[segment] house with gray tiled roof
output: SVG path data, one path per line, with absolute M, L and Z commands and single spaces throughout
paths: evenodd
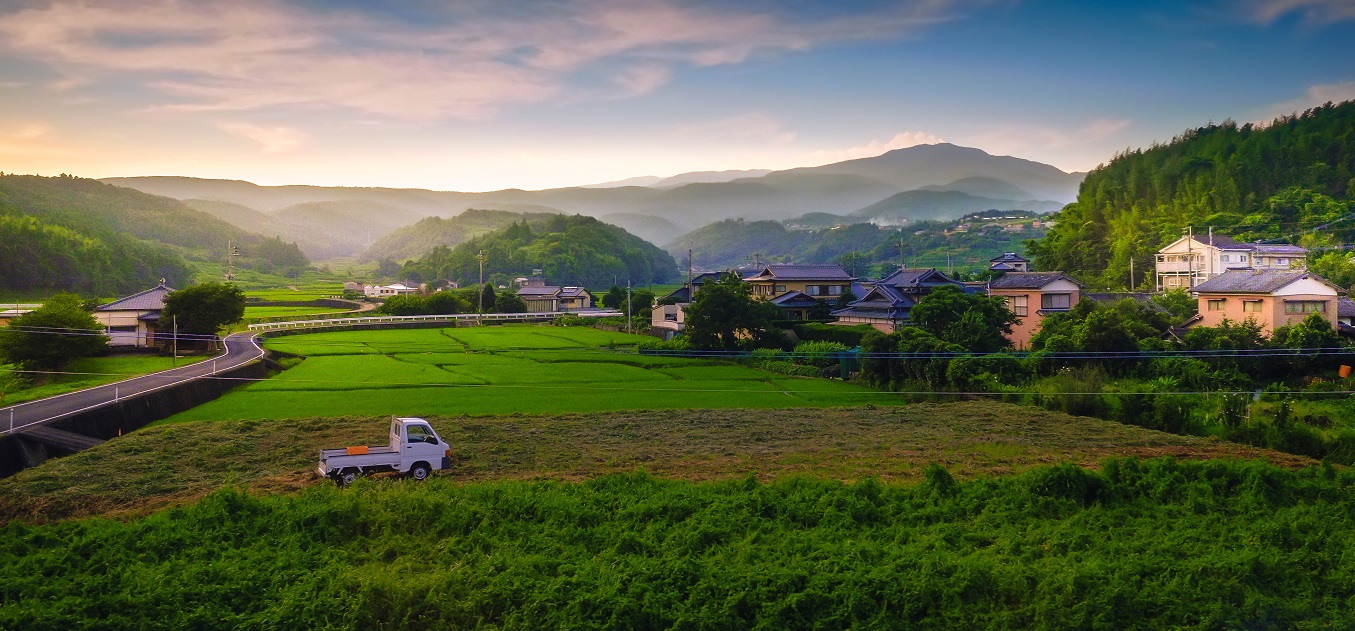
M 529 285 L 519 287 L 516 293 L 526 304 L 528 312 L 553 312 L 567 310 L 575 310 L 591 308 L 593 304 L 593 297 L 585 288 L 572 286 Z
M 989 271 L 1000 271 L 1005 272 L 1014 271 L 1018 271 L 1022 272 L 1029 271 L 1029 260 L 1013 252 L 1006 252 L 999 256 L 990 259 Z
M 162 282 L 157 286 L 97 307 L 93 313 L 94 318 L 105 327 L 105 333 L 110 337 L 110 346 L 126 348 L 159 346 L 161 342 L 157 341 L 156 336 L 161 330 L 159 324 L 160 315 L 164 308 L 164 302 L 167 295 L 175 290 Z
M 835 300 L 847 290 L 855 279 L 839 265 L 807 265 L 773 264 L 764 267 L 760 272 L 743 278 L 744 281 L 752 285 L 754 298 L 770 300 L 789 291 L 798 291 L 815 299 L 828 300 Z
M 1240 242 L 1223 235 L 1195 235 L 1182 237 L 1158 250 L 1155 266 L 1156 288 L 1160 291 L 1193 287 L 1231 270 L 1275 270 L 1286 271 L 1306 268 L 1307 249 L 1295 245 Z
M 853 285 L 853 294 L 860 297 L 843 308 L 830 312 L 840 325 L 868 324 L 884 332 L 893 332 L 908 323 L 912 307 L 928 293 L 941 286 L 953 286 L 963 290 L 962 284 L 948 277 L 934 268 L 902 268 L 877 281 Z M 862 293 L 857 293 L 859 286 Z
M 1040 327 L 1045 316 L 1051 313 L 1068 311 L 1080 301 L 1083 284 L 1061 272 L 1008 272 L 988 282 L 988 295 L 1003 298 L 1018 319 L 1008 337 L 1017 349 L 1027 348 L 1033 335 Z
M 1217 326 L 1225 319 L 1235 322 L 1254 320 L 1268 336 L 1276 328 L 1296 324 L 1313 313 L 1321 314 L 1335 328 L 1338 323 L 1338 287 L 1322 278 L 1305 270 L 1231 270 L 1195 286 L 1192 291 L 1198 301 L 1198 317 L 1189 322 L 1189 326 Z

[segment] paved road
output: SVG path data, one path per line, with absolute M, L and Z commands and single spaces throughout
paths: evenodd
M 0 409 L 0 435 L 37 426 L 46 422 L 112 403 L 117 399 L 126 399 L 184 382 L 226 371 L 262 357 L 264 353 L 255 333 L 241 332 L 224 338 L 224 352 L 216 357 L 185 366 L 105 385 L 20 404 Z

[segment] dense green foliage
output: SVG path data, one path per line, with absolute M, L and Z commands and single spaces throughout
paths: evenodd
M 910 312 L 910 320 L 919 328 L 945 342 L 957 345 L 972 352 L 989 353 L 1009 348 L 1011 343 L 1006 336 L 1011 334 L 1011 328 L 1018 320 L 1003 298 L 984 296 L 967 293 L 954 286 L 940 286 L 925 294 Z
M 418 281 L 451 280 L 465 285 L 479 283 L 479 264 L 475 256 L 483 250 L 485 257 L 484 268 L 485 278 L 531 275 L 534 269 L 543 270 L 545 278 L 552 284 L 574 286 L 609 286 L 627 278 L 636 284 L 662 283 L 677 279 L 677 265 L 667 253 L 619 228 L 585 216 L 553 215 L 538 228 L 526 221 L 477 237 L 451 248 L 443 246 L 436 247 L 421 258 L 406 263 L 402 271 L 404 276 Z
M 687 250 L 692 247 L 695 266 L 715 269 L 751 265 L 756 261 L 810 264 L 835 262 L 857 277 L 888 274 L 900 265 L 900 249 L 909 266 L 946 268 L 949 264 L 960 270 L 986 270 L 990 259 L 1003 253 L 1023 251 L 1022 240 L 1044 235 L 1043 229 L 1024 228 L 1022 232 L 1009 232 L 998 222 L 971 222 L 967 232 L 948 232 L 962 222 L 922 221 L 899 227 L 878 226 L 871 223 L 858 223 L 812 230 L 791 230 L 780 222 L 731 219 L 709 224 L 682 237 L 666 247 L 679 259 L 685 260 Z
M 437 246 L 452 247 L 473 237 L 499 230 L 518 222 L 527 222 L 539 231 L 554 214 L 548 213 L 524 213 L 496 210 L 469 209 L 451 218 L 428 217 L 387 234 L 370 247 L 361 257 L 366 260 L 376 260 L 386 258 L 402 261 L 421 257 Z
M 721 276 L 716 282 L 706 282 L 696 294 L 686 310 L 686 336 L 691 347 L 700 350 L 734 351 L 743 348 L 761 346 L 772 328 L 771 321 L 779 316 L 779 309 L 767 301 L 757 299 L 752 296 L 752 286 L 744 282 L 733 272 Z
M 1289 472 L 1261 463 L 1115 460 L 1098 473 L 1065 465 L 1000 479 L 958 482 L 936 465 L 919 485 L 887 485 L 868 479 L 851 485 L 795 479 L 763 485 L 752 479 L 708 484 L 658 480 L 643 474 L 615 475 L 580 484 L 539 481 L 468 484 L 394 482 L 313 488 L 294 496 L 252 497 L 228 488 L 197 503 L 126 523 L 97 519 L 42 526 L 7 525 L 0 540 L 0 627 L 26 629 L 305 628 L 609 628 L 830 628 L 989 629 L 1336 628 L 1348 621 L 1355 590 L 1355 516 L 1348 508 L 1355 476 L 1323 467 Z
M 404 295 L 388 297 L 376 311 L 381 314 L 402 316 L 419 315 L 448 315 L 474 312 L 476 307 L 467 301 L 464 292 L 440 291 L 426 296 L 420 295 Z
M 56 370 L 72 359 L 100 354 L 108 351 L 108 339 L 103 333 L 103 328 L 86 309 L 81 299 L 77 295 L 62 293 L 49 298 L 42 306 L 11 321 L 8 326 L 0 328 L 0 362 L 14 364 L 25 368 L 41 370 Z
M 189 207 L 178 201 L 81 178 L 0 175 L 0 288 L 65 290 L 100 295 L 129 293 L 153 286 L 163 277 L 173 285 L 186 285 L 193 276 L 185 257 L 224 262 L 229 241 L 242 251 L 237 266 L 296 274 L 309 263 L 294 244 L 264 238 Z
M 1095 285 L 1121 287 L 1127 285 L 1131 257 L 1139 272 L 1152 268 L 1155 250 L 1180 237 L 1186 228 L 1194 225 L 1199 236 L 1207 226 L 1240 240 L 1279 239 L 1315 248 L 1355 241 L 1355 221 L 1349 220 L 1355 188 L 1355 101 L 1312 109 L 1301 115 L 1281 118 L 1264 127 L 1227 122 L 1187 131 L 1170 143 L 1125 153 L 1086 175 L 1077 201 L 1058 214 L 1058 225 L 1042 240 L 1028 243 L 1038 269 L 1068 271 Z
M 215 335 L 222 327 L 242 320 L 245 310 L 245 295 L 238 287 L 228 283 L 203 283 L 170 292 L 166 297 L 160 323 L 164 328 L 172 321 L 176 321 L 179 334 L 191 335 Z

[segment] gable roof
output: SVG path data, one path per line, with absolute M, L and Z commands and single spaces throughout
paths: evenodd
M 763 270 L 756 275 L 744 278 L 745 281 L 754 281 L 777 280 L 786 281 L 790 280 L 799 281 L 837 281 L 848 282 L 854 279 L 838 265 L 805 265 L 775 264 L 766 266 Z
M 813 307 L 820 303 L 818 300 L 797 290 L 792 290 L 774 298 L 769 302 L 783 308 L 792 308 Z
M 585 288 L 581 287 L 567 286 L 559 289 L 558 295 L 562 297 L 576 297 L 584 295 L 590 295 Z
M 1191 291 L 1197 293 L 1234 293 L 1267 294 L 1272 293 L 1300 279 L 1310 278 L 1318 281 L 1340 292 L 1338 287 L 1320 277 L 1305 270 L 1230 270 L 1195 286 Z
M 1024 258 L 1013 252 L 1006 252 L 999 256 L 990 259 L 990 263 L 1006 263 L 1029 262 L 1028 259 Z
M 1354 301 L 1347 297 L 1339 297 L 1337 304 L 1337 313 L 1338 317 L 1347 318 L 1355 318 L 1355 301 Z
M 176 291 L 162 282 L 156 287 L 122 298 L 96 308 L 97 311 L 159 311 L 164 309 L 164 300 L 168 293 Z
M 876 282 L 875 286 L 886 285 L 904 291 L 916 291 L 921 289 L 946 285 L 953 285 L 959 287 L 960 283 L 949 278 L 934 268 L 900 268 L 895 272 Z
M 1195 242 L 1223 250 L 1254 252 L 1260 254 L 1300 256 L 1306 256 L 1310 251 L 1300 246 L 1285 244 L 1271 244 L 1240 242 L 1226 235 L 1197 235 L 1193 237 Z M 1191 237 L 1183 236 L 1160 248 L 1159 253 Z
M 988 288 L 993 289 L 1040 289 L 1056 281 L 1065 280 L 1073 283 L 1081 287 L 1085 286 L 1080 282 L 1062 272 L 1008 272 L 988 282 Z
M 560 293 L 561 288 L 557 286 L 525 286 L 518 288 L 517 295 L 525 297 L 555 297 Z

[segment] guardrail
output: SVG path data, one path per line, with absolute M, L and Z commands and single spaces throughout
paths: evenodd
M 248 330 L 258 332 L 322 328 L 332 328 L 361 325 L 412 323 L 454 323 L 467 321 L 478 322 L 534 322 L 555 319 L 562 316 L 593 317 L 625 317 L 622 312 L 615 310 L 599 310 L 594 311 L 539 312 L 523 313 L 467 314 L 437 315 L 393 316 L 377 316 L 299 320 L 284 322 L 257 323 L 248 325 Z

